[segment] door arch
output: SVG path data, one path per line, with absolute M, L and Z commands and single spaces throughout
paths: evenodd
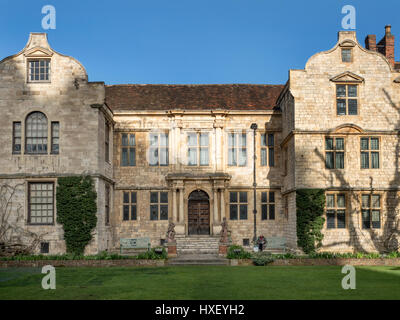
M 209 198 L 207 193 L 201 190 L 195 190 L 189 195 L 188 202 L 188 235 L 210 235 L 210 211 Z

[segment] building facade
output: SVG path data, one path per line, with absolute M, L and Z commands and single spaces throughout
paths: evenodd
M 330 50 L 317 53 L 308 60 L 303 70 L 290 70 L 286 85 L 107 85 L 88 81 L 86 71 L 80 63 L 51 49 L 44 34 L 32 34 L 25 48 L 19 53 L 0 61 L 0 107 L 5 111 L 1 120 L 0 180 L 3 185 L 17 186 L 12 219 L 20 214 L 22 218 L 16 223 L 23 229 L 32 232 L 44 232 L 43 241 L 48 244 L 50 254 L 65 252 L 62 227 L 56 221 L 55 191 L 58 177 L 84 174 L 94 177 L 97 194 L 98 220 L 93 240 L 87 248 L 87 253 L 118 249 L 121 238 L 149 237 L 153 247 L 165 241 L 169 221 L 174 221 L 176 234 L 184 238 L 194 236 L 217 237 L 221 230 L 221 223 L 226 218 L 233 243 L 250 247 L 254 234 L 254 208 L 256 221 L 257 235 L 284 238 L 288 248 L 297 249 L 296 212 L 296 189 L 325 189 L 326 200 L 323 251 L 384 251 L 389 242 L 393 243 L 399 231 L 399 196 L 400 64 L 394 61 L 394 38 L 388 25 L 382 40 L 377 44 L 375 35 L 368 35 L 365 48 L 358 43 L 355 32 L 339 32 L 337 44 Z M 257 182 L 253 186 L 253 171 Z

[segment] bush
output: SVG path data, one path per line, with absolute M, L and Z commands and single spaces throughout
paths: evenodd
M 154 248 L 150 250 L 139 254 L 136 258 L 137 259 L 143 259 L 154 260 L 163 259 L 167 259 L 167 253 L 165 249 L 160 247 L 158 248 Z M 156 252 L 156 249 L 162 249 L 162 250 L 161 254 Z
M 82 255 L 86 246 L 92 239 L 92 230 L 96 227 L 97 219 L 96 215 L 97 210 L 96 200 L 97 196 L 91 176 L 79 176 L 77 177 L 62 177 L 58 178 L 58 184 L 56 193 L 57 207 L 57 222 L 63 225 L 65 243 L 66 241 L 67 253 L 75 255 Z
M 251 253 L 246 251 L 242 246 L 238 245 L 233 245 L 228 248 L 227 257 L 229 259 L 251 259 Z
M 253 263 L 257 266 L 264 266 L 268 264 L 273 262 L 275 260 L 271 253 L 264 252 L 257 252 L 252 254 L 252 259 Z
M 298 246 L 302 248 L 306 254 L 315 253 L 317 248 L 321 247 L 323 236 L 322 230 L 325 219 L 323 218 L 325 203 L 325 193 L 323 189 L 300 189 L 296 191 L 296 205 L 297 209 L 296 213 L 297 219 L 297 230 Z

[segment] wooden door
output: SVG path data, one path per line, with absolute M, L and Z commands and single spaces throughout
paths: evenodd
M 188 235 L 205 235 L 210 234 L 210 222 L 209 201 L 207 200 L 189 200 L 188 215 Z

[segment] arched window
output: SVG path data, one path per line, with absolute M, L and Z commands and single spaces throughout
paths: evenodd
M 26 119 L 26 153 L 33 154 L 47 154 L 48 122 L 46 116 L 40 112 L 33 112 L 28 115 Z

